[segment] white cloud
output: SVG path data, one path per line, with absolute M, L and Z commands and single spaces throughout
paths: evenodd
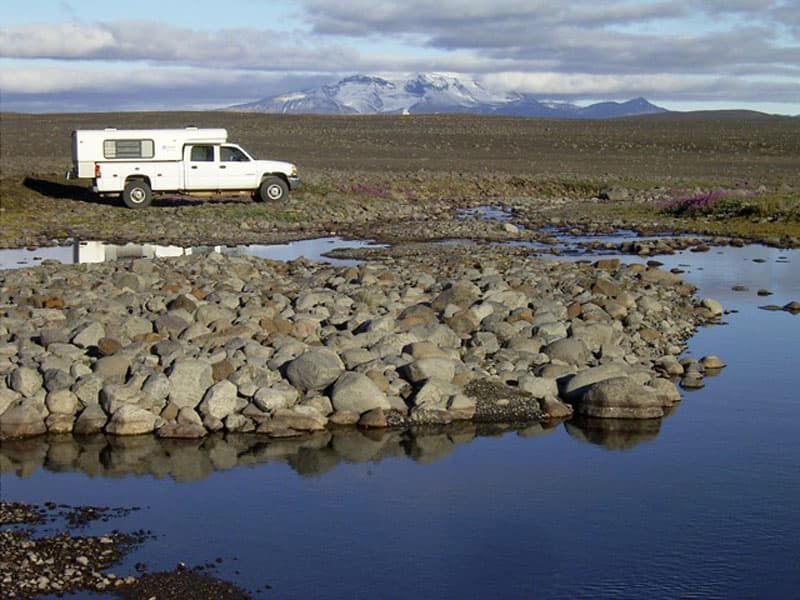
M 146 20 L 44 24 L 0 28 L 1 81 L 4 98 L 53 94 L 123 94 L 128 81 L 152 94 L 187 97 L 195 93 L 211 102 L 236 96 L 247 101 L 293 88 L 276 89 L 281 83 L 298 88 L 352 73 L 446 71 L 478 76 L 488 83 L 550 96 L 592 97 L 642 95 L 655 100 L 666 95 L 718 98 L 727 92 L 732 100 L 773 92 L 796 106 L 800 93 L 800 11 L 796 0 L 578 0 L 563 3 L 550 0 L 405 0 L 299 0 L 297 8 L 305 17 L 296 30 L 253 26 L 199 30 L 179 25 Z

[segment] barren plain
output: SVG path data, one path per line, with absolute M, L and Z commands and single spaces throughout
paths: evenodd
M 311 237 L 329 233 L 391 240 L 448 238 L 458 208 L 491 204 L 508 206 L 525 228 L 554 224 L 586 230 L 624 226 L 643 231 L 657 229 L 733 235 L 793 247 L 800 236 L 800 119 L 741 112 L 676 114 L 606 121 L 550 120 L 457 115 L 356 117 L 261 115 L 214 112 L 162 112 L 158 113 L 4 114 L 0 117 L 0 197 L 3 223 L 0 246 L 53 245 L 69 238 L 185 244 L 266 242 Z M 65 181 L 62 174 L 70 163 L 70 132 L 79 128 L 161 128 L 190 126 L 228 128 L 230 138 L 260 157 L 296 162 L 305 185 L 284 205 L 256 204 L 247 196 L 204 200 L 182 197 L 157 199 L 149 210 L 130 211 L 114 200 L 96 198 L 87 191 L 88 181 Z M 724 196 L 729 200 L 705 212 L 670 213 L 663 208 L 670 202 L 691 201 L 706 195 Z

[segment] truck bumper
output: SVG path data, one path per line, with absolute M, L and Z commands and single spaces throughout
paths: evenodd
M 302 185 L 299 175 L 295 177 L 289 177 L 287 178 L 289 183 L 290 189 L 293 190 L 299 189 L 303 186 Z

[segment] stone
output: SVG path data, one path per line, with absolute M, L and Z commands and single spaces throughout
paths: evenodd
M 290 409 L 286 408 L 277 409 L 273 414 L 268 426 L 265 430 L 268 432 L 275 430 L 286 429 L 292 429 L 298 431 L 319 431 L 325 429 L 327 422 L 327 418 L 323 416 L 311 407 L 296 406 Z
M 626 377 L 627 373 L 619 366 L 615 364 L 608 364 L 590 368 L 580 371 L 567 381 L 562 387 L 562 395 L 568 402 L 573 401 L 581 396 L 587 391 L 589 387 L 598 382 L 613 378 Z
M 568 418 L 573 414 L 573 410 L 572 406 L 561 401 L 557 398 L 553 396 L 547 396 L 540 399 L 540 405 L 544 418 L 555 419 Z
M 322 390 L 335 382 L 344 371 L 344 364 L 336 353 L 326 349 L 314 348 L 307 351 L 288 363 L 286 370 L 286 376 L 294 386 L 304 390 Z
M 108 417 L 100 405 L 96 403 L 88 405 L 80 414 L 75 422 L 73 433 L 77 435 L 92 435 L 101 432 L 108 421 Z
M 387 399 L 385 394 L 370 378 L 363 374 L 355 372 L 346 372 L 338 378 L 333 387 L 331 395 L 331 400 L 335 411 L 348 411 L 361 414 L 373 409 L 380 408 L 388 410 L 391 406 Z
M 51 413 L 45 421 L 46 426 L 49 433 L 58 434 L 68 434 L 73 432 L 75 420 L 73 415 L 60 413 Z
M 0 384 L 0 415 L 2 415 L 7 409 L 18 401 L 22 397 L 19 393 Z
M 664 414 L 661 402 L 653 391 L 627 377 L 617 377 L 604 380 L 591 385 L 573 405 L 576 414 L 600 418 L 633 419 L 640 419 L 661 418 Z
M 449 406 L 450 398 L 459 393 L 459 389 L 447 381 L 433 378 L 425 380 L 425 383 L 417 391 L 414 396 L 414 406 L 437 410 L 446 410 Z
M 179 407 L 196 407 L 203 399 L 206 392 L 213 384 L 213 372 L 210 363 L 196 359 L 187 358 L 176 360 L 168 372 L 169 390 L 168 399 Z
M 725 367 L 726 365 L 718 356 L 714 355 L 708 355 L 700 358 L 700 364 L 706 369 L 710 370 L 721 369 Z
M 461 308 L 466 308 L 473 304 L 476 299 L 480 297 L 480 288 L 470 281 L 466 280 L 460 280 L 454 282 L 446 289 L 439 294 L 431 303 L 431 309 L 435 311 L 442 311 L 449 304 L 455 305 Z
M 662 378 L 656 378 L 648 385 L 653 389 L 656 396 L 662 402 L 662 406 L 667 407 L 672 406 L 681 400 L 681 395 L 675 384 L 670 380 Z
M 680 376 L 684 374 L 684 368 L 674 355 L 666 355 L 656 360 L 655 365 L 668 376 Z
M 518 378 L 518 386 L 521 390 L 530 394 L 535 398 L 541 399 L 547 397 L 556 397 L 558 394 L 558 386 L 555 378 L 545 377 L 539 377 L 528 374 L 524 374 Z
M 43 387 L 49 392 L 68 389 L 74 384 L 75 380 L 67 371 L 57 368 L 51 368 L 44 371 L 43 378 Z
M 586 345 L 582 340 L 573 338 L 564 338 L 553 342 L 544 347 L 542 351 L 552 360 L 559 360 L 571 365 L 580 365 L 585 364 L 590 357 L 590 353 Z
M 114 383 L 124 383 L 130 367 L 130 362 L 128 358 L 118 355 L 105 356 L 98 359 L 93 366 L 93 372 L 104 381 Z
M 83 348 L 88 348 L 93 346 L 97 346 L 99 340 L 104 337 L 106 333 L 103 324 L 96 321 L 94 321 L 89 323 L 75 334 L 71 341 L 77 346 Z
M 135 405 L 129 404 L 124 405 L 117 409 L 111 417 L 105 429 L 107 433 L 115 435 L 137 435 L 151 433 L 155 430 L 155 426 L 157 417 L 152 413 Z
M 253 397 L 253 402 L 260 410 L 270 412 L 280 408 L 292 407 L 297 401 L 299 397 L 297 389 L 284 382 L 279 382 L 267 387 L 258 388 Z
M 360 420 L 360 416 L 359 412 L 343 410 L 344 411 L 336 411 L 329 416 L 329 423 L 336 425 L 355 425 Z
M 97 341 L 97 349 L 101 356 L 111 356 L 121 351 L 123 347 L 122 343 L 118 340 L 114 338 L 104 336 Z
M 56 413 L 70 415 L 75 415 L 80 405 L 77 395 L 68 389 L 63 389 L 48 393 L 46 400 L 46 405 L 50 413 Z
M 9 439 L 31 437 L 44 434 L 47 430 L 44 418 L 38 409 L 32 404 L 25 403 L 8 408 L 0 417 L 0 439 Z
M 709 298 L 705 298 L 701 301 L 701 305 L 705 308 L 714 316 L 718 316 L 723 314 L 723 308 L 720 302 L 716 300 Z
M 13 390 L 18 392 L 24 396 L 29 398 L 34 396 L 37 391 L 43 387 L 43 378 L 36 370 L 26 367 L 18 367 L 9 375 L 9 387 Z
M 190 424 L 168 423 L 157 429 L 156 434 L 158 438 L 193 439 L 197 439 L 205 436 L 209 433 L 202 424 Z
M 401 370 L 401 374 L 411 383 L 419 383 L 432 378 L 451 382 L 455 375 L 456 367 L 456 362 L 452 359 L 441 357 L 432 356 L 413 361 L 404 366 Z
M 199 414 L 193 409 L 188 407 L 184 407 L 179 410 L 175 419 L 176 424 L 202 426 L 203 424 L 203 420 Z
M 200 413 L 204 415 L 210 415 L 220 419 L 223 419 L 235 411 L 237 402 L 237 388 L 234 384 L 227 380 L 222 380 L 209 388 L 205 394 L 203 399 L 199 406 Z
M 367 428 L 386 428 L 388 423 L 387 422 L 386 414 L 382 408 L 378 408 L 365 412 L 358 421 L 359 426 Z

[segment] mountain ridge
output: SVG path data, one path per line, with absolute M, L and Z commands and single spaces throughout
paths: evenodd
M 441 73 L 419 73 L 409 79 L 388 79 L 376 76 L 360 74 L 345 77 L 336 83 L 267 97 L 252 102 L 226 107 L 223 111 L 292 114 L 421 114 L 458 113 L 549 118 L 602 119 L 663 113 L 668 111 L 640 97 L 623 102 L 602 102 L 583 107 L 567 103 L 538 101 L 533 95 L 519 92 L 500 92 L 487 89 L 478 81 Z

